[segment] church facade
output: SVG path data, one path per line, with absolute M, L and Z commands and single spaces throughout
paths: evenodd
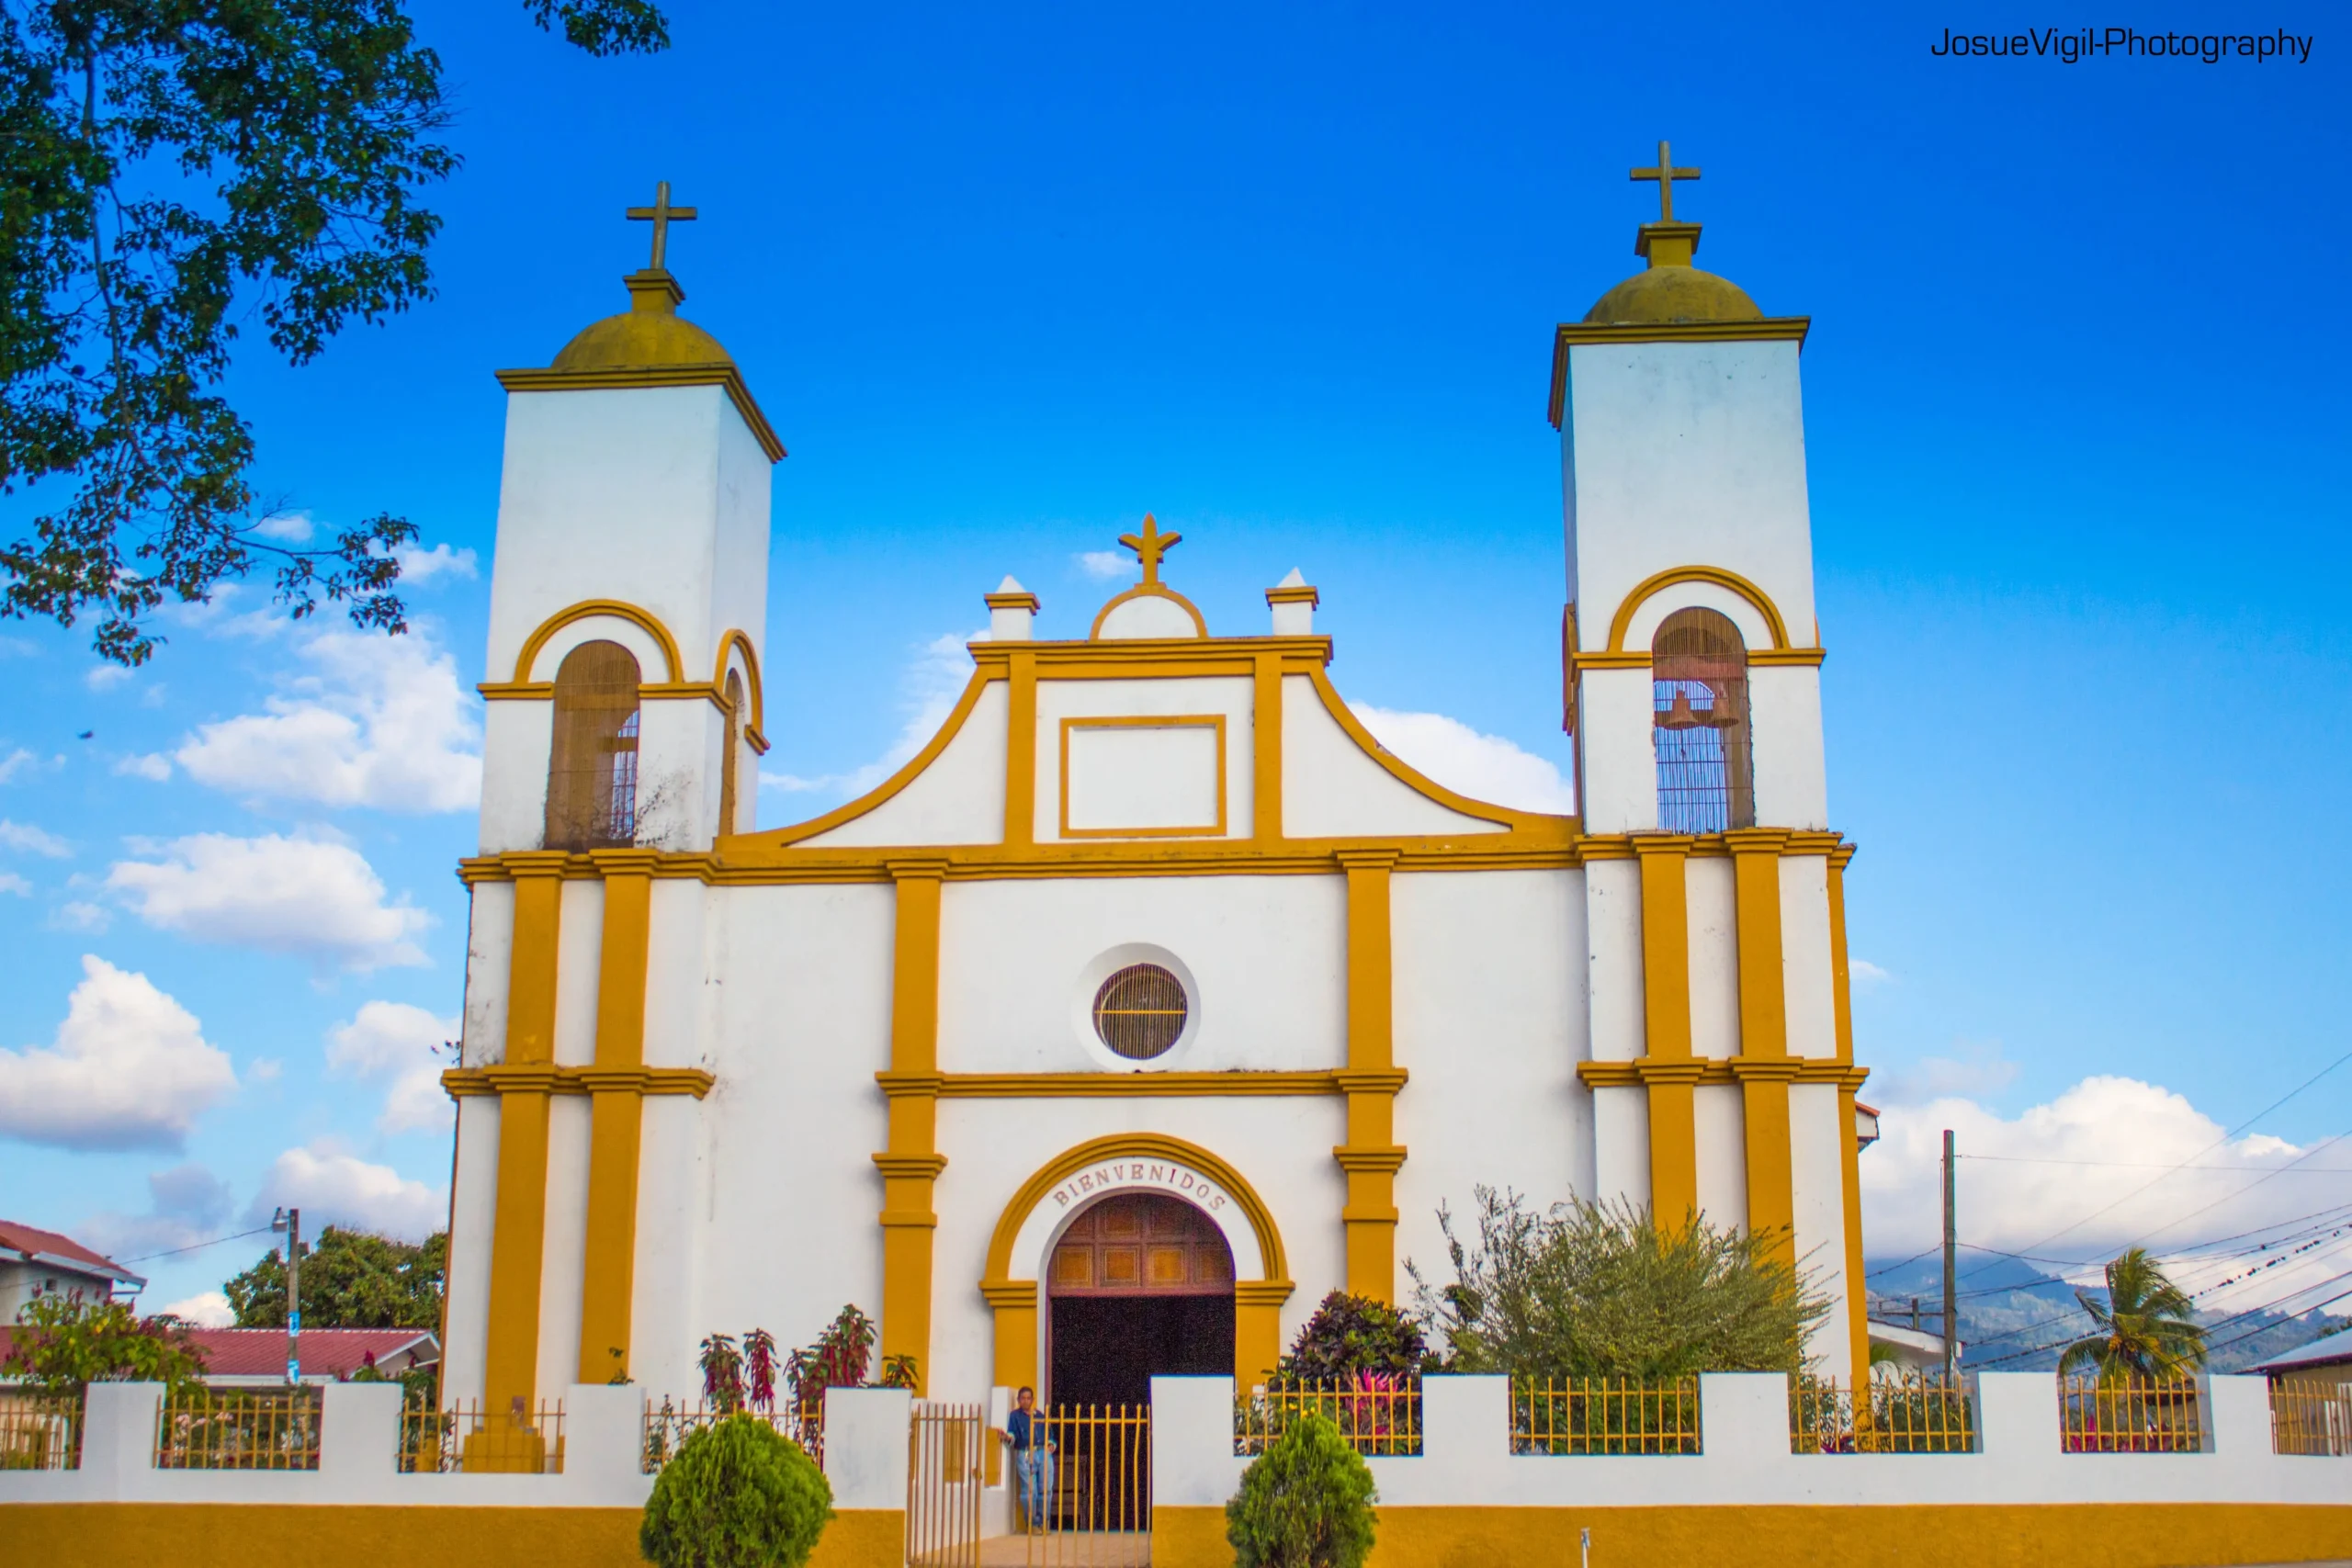
M 1561 434 L 1568 571 L 1561 671 L 1580 816 L 1548 816 L 1462 797 L 1386 752 L 1348 709 L 1314 588 L 1293 571 L 1250 626 L 1214 626 L 1171 578 L 1169 535 L 1148 518 L 1127 538 L 1139 575 L 1069 641 L 1034 636 L 1037 601 L 1009 578 L 992 593 L 968 688 L 931 743 L 876 790 L 808 822 L 763 829 L 754 817 L 765 682 L 799 678 L 764 666 L 771 482 L 784 450 L 731 357 L 691 321 L 657 247 L 623 314 L 589 326 L 547 368 L 511 371 L 492 594 L 481 852 L 462 863 L 472 903 L 458 1104 L 443 1397 L 499 1410 L 626 1375 L 654 1395 L 693 1395 L 699 1340 L 759 1325 L 794 1345 L 855 1302 L 935 1397 L 1033 1384 L 1049 1403 L 1123 1396 L 1153 1371 L 1262 1376 L 1327 1291 L 1405 1300 L 1407 1259 L 1443 1274 L 1438 1208 L 1468 1209 L 1475 1186 L 1634 1202 L 1768 1231 L 1836 1304 L 1809 1349 L 1840 1378 L 1867 1364 L 1842 880 L 1850 852 L 1826 817 L 1799 363 L 1805 319 L 1767 317 L 1736 287 L 1692 265 L 1699 227 L 1671 219 L 1672 164 L 1661 155 L 1667 219 L 1639 231 L 1645 267 L 1555 334 L 1550 414 Z

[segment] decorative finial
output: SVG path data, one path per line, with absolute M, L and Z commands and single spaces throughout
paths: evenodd
M 670 185 L 666 180 L 658 182 L 656 203 L 650 207 L 632 207 L 626 209 L 626 217 L 631 220 L 646 220 L 652 224 L 651 252 L 649 271 L 665 271 L 667 228 L 672 221 L 689 221 L 697 219 L 697 210 L 691 207 L 673 207 L 670 203 Z
M 1634 168 L 1628 172 L 1632 181 L 1653 180 L 1660 185 L 1661 223 L 1676 223 L 1672 199 L 1672 184 L 1677 179 L 1695 181 L 1701 178 L 1701 171 L 1698 167 L 1678 168 L 1671 164 L 1669 144 L 1663 140 L 1658 143 L 1657 164 L 1650 168 Z
M 1136 553 L 1142 568 L 1144 584 L 1156 584 L 1159 581 L 1159 567 L 1163 555 L 1182 540 L 1182 534 L 1159 532 L 1153 515 L 1147 514 L 1140 535 L 1121 535 L 1118 543 Z

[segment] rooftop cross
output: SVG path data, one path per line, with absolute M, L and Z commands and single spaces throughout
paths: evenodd
M 1154 517 L 1147 513 L 1140 535 L 1122 535 L 1117 542 L 1136 553 L 1143 570 L 1143 581 L 1148 584 L 1158 583 L 1159 563 L 1166 552 L 1181 541 L 1182 534 L 1159 532 Z
M 1672 197 L 1672 184 L 1676 179 L 1699 180 L 1702 172 L 1697 167 L 1679 168 L 1672 166 L 1668 142 L 1662 141 L 1658 144 L 1657 165 L 1650 168 L 1634 168 L 1629 171 L 1629 176 L 1633 181 L 1654 180 L 1660 185 L 1661 223 L 1675 223 Z
M 632 207 L 626 209 L 626 217 L 631 220 L 650 220 L 653 226 L 650 270 L 660 271 L 664 269 L 668 224 L 673 221 L 688 221 L 697 219 L 696 209 L 690 207 L 674 207 L 670 204 L 670 185 L 666 180 L 657 184 L 657 197 L 655 204 L 650 207 Z

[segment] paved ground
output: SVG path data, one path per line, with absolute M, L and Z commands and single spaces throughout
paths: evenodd
M 1146 1568 L 1149 1562 L 1149 1534 L 1134 1532 L 1069 1532 L 1033 1536 L 1017 1535 L 983 1540 L 978 1559 L 981 1568 Z

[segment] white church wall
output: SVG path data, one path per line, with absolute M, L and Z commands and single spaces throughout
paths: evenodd
M 1599 645 L 1619 606 L 1637 584 L 1661 570 L 1694 564 L 1728 570 L 1754 582 L 1776 603 L 1793 641 L 1810 643 L 1815 621 L 1797 343 L 1780 341 L 1576 344 L 1569 349 L 1566 421 L 1575 460 L 1569 473 L 1580 627 L 1588 647 Z
M 718 964 L 716 942 L 706 934 L 706 921 L 717 922 L 718 913 L 706 908 L 714 902 L 714 890 L 684 878 L 656 878 L 650 889 L 646 1010 L 642 1057 L 648 1066 L 702 1066 L 713 1043 L 706 1029 L 705 1007 L 710 975 Z M 749 890 L 730 889 L 717 893 L 717 901 L 744 896 Z
M 1738 1085 L 1702 1085 L 1694 1089 L 1694 1125 L 1697 1146 L 1696 1191 L 1701 1213 L 1720 1228 L 1745 1227 L 1747 1213 L 1743 1092 Z
M 1815 1291 L 1843 1304 L 1848 1288 L 1843 1204 L 1842 1145 L 1854 1134 L 1850 1125 L 1840 1127 L 1838 1089 L 1834 1086 L 1797 1084 L 1789 1088 L 1795 1258 Z M 1842 1310 L 1817 1324 L 1808 1340 L 1808 1354 L 1825 1364 L 1823 1369 L 1842 1379 L 1849 1375 L 1851 1356 L 1848 1320 Z
M 1657 824 L 1653 683 L 1647 669 L 1589 670 L 1580 672 L 1577 739 L 1579 772 L 1579 805 L 1586 832 L 1596 834 L 1654 830 Z
M 865 814 L 803 841 L 812 847 L 999 843 L 1003 839 L 1008 712 L 1007 682 L 989 682 L 956 735 L 930 764 L 899 793 Z
M 660 683 L 669 680 L 669 660 L 661 642 L 639 622 L 620 615 L 589 615 L 571 621 L 552 631 L 537 651 L 528 669 L 515 678 L 540 682 L 555 682 L 567 657 L 582 645 L 594 642 L 611 642 L 626 649 L 636 660 L 640 683 Z M 507 679 L 507 669 L 495 665 L 491 667 L 492 679 Z M 616 584 L 601 596 L 609 599 L 620 598 Z M 550 614 L 566 606 L 552 606 Z
M 507 1019 L 512 957 L 514 887 L 511 882 L 484 882 L 471 886 L 461 1042 L 461 1062 L 468 1067 L 493 1064 L 503 1059 Z
M 1820 1058 L 1835 1057 L 1837 1047 L 1826 855 L 1786 856 L 1779 861 L 1783 985 L 1788 1051 L 1794 1055 Z
M 1344 1179 L 1329 1151 L 1346 1139 L 1344 1101 L 1337 1098 L 1154 1099 L 946 1100 L 939 1104 L 939 1148 L 950 1160 L 935 1194 L 932 1397 L 958 1400 L 985 1399 L 993 1376 L 993 1315 L 976 1288 L 985 1272 L 988 1246 L 1004 1209 L 1038 1168 L 1069 1147 L 1122 1131 L 1159 1133 L 1200 1145 L 1229 1163 L 1265 1202 L 1274 1217 L 1296 1289 L 1281 1314 L 1285 1347 L 1325 1292 L 1344 1283 Z M 1012 1260 L 1012 1277 L 1034 1279 L 1050 1247 L 1051 1231 L 1035 1255 Z M 1040 1367 L 1046 1366 L 1046 1310 L 1040 1310 Z
M 756 618 L 764 596 L 768 484 L 764 461 L 749 470 L 733 454 L 727 427 L 741 424 L 723 389 L 712 387 L 516 393 L 509 397 L 496 555 L 494 559 L 488 668 L 497 676 L 511 669 L 526 638 L 552 614 L 584 600 L 616 598 L 636 604 L 665 624 L 694 667 L 681 672 L 684 679 L 707 679 L 715 661 L 718 583 L 724 575 L 743 579 L 729 590 L 729 613 Z M 723 573 L 713 555 L 722 536 L 734 544 Z M 756 516 L 759 545 L 743 547 Z
M 1340 876 L 1288 875 L 1044 879 L 949 883 L 942 903 L 940 1066 L 949 1072 L 1323 1069 L 1345 1064 L 1345 885 Z M 1195 991 L 1187 1000 L 1198 1021 L 1169 1054 L 1144 1063 L 1117 1058 L 1095 1039 L 1090 1018 L 1099 957 L 1116 948 L 1138 943 L 1167 950 L 1191 973 Z
M 495 1096 L 460 1098 L 457 1105 L 451 1227 L 446 1292 L 442 1394 L 444 1401 L 481 1398 L 483 1393 L 492 1250 L 493 1246 L 501 1106 Z
M 652 1096 L 642 1100 L 638 1202 L 632 1273 L 631 1375 L 656 1404 L 666 1395 L 691 1399 L 700 1385 L 694 1360 L 705 1317 L 700 1307 L 704 1230 L 710 1217 L 707 1152 L 702 1132 L 703 1104 L 683 1096 Z
M 1637 1206 L 1646 1206 L 1652 1201 L 1648 1122 L 1647 1091 L 1641 1088 L 1601 1088 L 1592 1092 L 1596 1167 L 1595 1197 L 1602 1202 L 1621 1200 Z
M 558 967 L 553 1058 L 560 1066 L 587 1066 L 594 1063 L 602 953 L 603 884 L 594 879 L 569 879 L 560 886 L 558 930 Z
M 1639 863 L 1631 859 L 1593 861 L 1584 866 L 1586 961 L 1590 1058 L 1597 1061 L 1634 1061 L 1646 1050 Z
M 1541 1206 L 1593 1191 L 1595 1167 L 1589 1096 L 1577 1080 L 1575 1066 L 1587 1056 L 1583 967 L 1568 960 L 1583 947 L 1582 874 L 1559 872 L 1401 873 L 1391 881 L 1396 1063 L 1412 1075 L 1396 1103 L 1396 1140 L 1411 1151 L 1396 1179 L 1398 1266 L 1408 1256 L 1442 1283 L 1446 1253 L 1435 1214 L 1441 1201 L 1464 1220 L 1475 1213 L 1474 1186 L 1518 1190 Z
M 744 631 L 760 659 L 765 660 L 765 622 L 771 548 L 771 505 L 775 466 L 729 403 L 718 427 L 717 507 L 709 620 L 695 641 L 685 641 L 685 628 L 675 628 L 695 666 L 685 679 L 705 680 L 716 667 L 718 641 L 729 629 Z
M 1621 647 L 1626 651 L 1645 652 L 1653 649 L 1657 630 L 1670 615 L 1687 608 L 1704 608 L 1718 612 L 1733 622 L 1749 652 L 1775 647 L 1770 625 L 1761 610 L 1745 596 L 1713 582 L 1692 581 L 1671 584 L 1647 597 L 1630 615 Z M 1589 629 L 1592 647 L 1599 648 L 1607 638 L 1612 622 L 1605 621 Z M 1579 623 L 1579 637 L 1587 637 L 1587 629 Z
M 717 771 L 724 721 L 719 710 L 708 702 L 663 699 L 645 702 L 640 706 L 636 843 L 672 852 L 708 849 L 716 827 L 718 784 Z
M 1756 818 L 1759 826 L 1820 830 L 1826 829 L 1826 770 L 1817 669 L 1802 666 L 1751 667 L 1749 680 L 1753 740 L 1752 761 Z
M 553 704 L 546 701 L 505 700 L 486 703 L 484 714 L 482 791 L 478 834 L 479 850 L 483 853 L 538 849 L 544 841 L 547 779 L 551 750 Z
M 578 1377 L 586 1235 L 586 1208 L 590 1167 L 591 1101 L 585 1096 L 553 1096 L 548 1106 L 547 1179 L 540 1283 L 540 1319 L 535 1386 L 544 1390 L 561 1389 Z
M 1035 837 L 1042 843 L 1063 840 L 1064 721 L 1071 718 L 1148 716 L 1216 716 L 1224 720 L 1224 832 L 1187 836 L 1248 838 L 1252 832 L 1254 802 L 1251 739 L 1253 684 L 1250 678 L 1212 678 L 1040 680 L 1037 694 Z M 1141 792 L 1148 795 L 1148 781 L 1139 778 L 1123 788 L 1115 778 L 1096 778 L 1097 809 Z M 1137 754 L 1126 758 L 1124 765 L 1132 771 L 1148 768 L 1148 760 Z
M 1468 834 L 1503 831 L 1503 826 L 1449 809 L 1414 790 L 1367 756 L 1327 710 L 1309 676 L 1286 676 L 1283 682 L 1283 753 L 1284 831 L 1292 838 Z
M 1735 868 L 1729 857 L 1692 856 L 1685 862 L 1692 1054 L 1702 1057 L 1724 1058 L 1738 1054 L 1740 1043 Z

